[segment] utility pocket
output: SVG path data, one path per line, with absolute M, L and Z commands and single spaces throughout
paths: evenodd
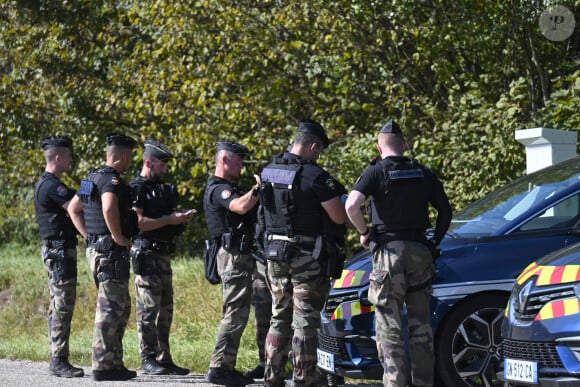
M 290 243 L 286 241 L 276 240 L 274 241 L 268 241 L 265 245 L 265 250 L 267 259 L 273 261 L 288 261 L 285 259 L 286 251 Z
M 275 240 L 266 242 L 265 247 L 266 257 L 268 260 L 275 261 L 289 262 L 298 255 L 300 251 L 294 244 L 287 241 L 279 240 Z
M 219 284 L 221 281 L 218 271 L 217 264 L 217 254 L 221 245 L 215 241 L 210 242 L 206 240 L 206 245 L 207 249 L 204 255 L 204 270 L 206 279 L 212 284 Z
M 368 298 L 370 302 L 374 305 L 379 306 L 386 306 L 391 290 L 391 279 L 387 271 L 372 271 L 369 277 L 370 281 L 370 285 L 368 294 Z

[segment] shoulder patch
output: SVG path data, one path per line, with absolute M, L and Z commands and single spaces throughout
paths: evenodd
M 59 185 L 56 189 L 58 195 L 63 197 L 67 195 L 68 191 L 67 187 L 63 185 Z
M 330 178 L 328 179 L 327 179 L 325 183 L 328 188 L 332 190 L 333 190 L 337 187 L 336 186 L 334 179 Z
M 224 200 L 228 199 L 231 196 L 232 192 L 228 189 L 224 189 L 221 193 L 221 198 Z
M 111 184 L 116 185 L 118 185 L 120 182 L 118 177 L 117 176 L 113 176 L 111 179 Z

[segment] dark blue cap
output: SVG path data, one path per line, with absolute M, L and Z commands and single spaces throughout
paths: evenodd
M 72 139 L 68 137 L 64 136 L 51 136 L 45 138 L 41 140 L 41 146 L 43 150 L 46 150 L 51 148 L 60 147 L 65 147 L 71 149 L 72 149 Z
M 145 153 L 149 155 L 158 159 L 163 162 L 166 162 L 173 158 L 173 155 L 167 146 L 155 140 L 147 139 L 144 143 L 145 149 Z
M 402 134 L 402 131 L 399 125 L 391 119 L 381 128 L 380 133 L 400 134 Z
M 137 143 L 133 138 L 117 133 L 111 133 L 107 135 L 107 146 L 115 146 L 128 148 L 133 149 L 136 147 Z
M 249 152 L 248 148 L 238 143 L 230 141 L 226 141 L 225 140 L 221 141 L 217 141 L 217 147 L 218 151 L 220 150 L 224 150 L 232 152 L 236 154 L 242 158 L 244 158 Z
M 330 145 L 330 141 L 325 132 L 323 127 L 317 122 L 313 120 L 309 119 L 303 119 L 299 122 L 298 131 L 301 132 L 308 133 L 313 135 L 319 139 L 323 144 L 326 149 Z

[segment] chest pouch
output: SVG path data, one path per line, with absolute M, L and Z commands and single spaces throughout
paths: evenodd
M 79 189 L 78 194 L 84 202 L 85 201 L 89 200 L 93 191 L 94 185 L 93 181 L 87 180 L 82 180 Z

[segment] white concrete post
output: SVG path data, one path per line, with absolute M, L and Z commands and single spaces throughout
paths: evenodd
M 526 129 L 515 131 L 515 139 L 526 146 L 526 165 L 528 174 L 546 167 L 571 158 L 576 156 L 577 142 L 577 132 L 543 128 L 535 128 L 531 129 Z

